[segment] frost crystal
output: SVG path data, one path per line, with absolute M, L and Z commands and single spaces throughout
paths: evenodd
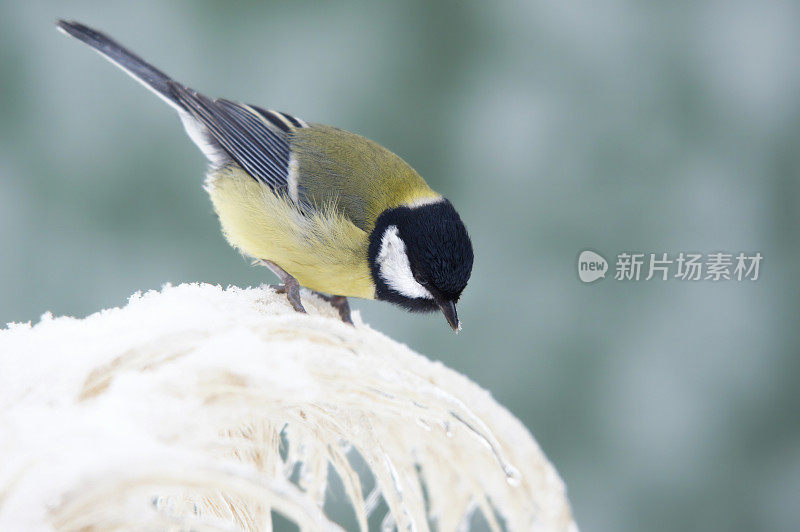
M 13 324 L 0 334 L 0 530 L 157 529 L 182 530 L 270 530 L 277 513 L 305 530 L 380 529 L 453 531 L 466 528 L 478 511 L 493 530 L 575 530 L 562 482 L 524 426 L 482 389 L 458 373 L 425 358 L 364 325 L 355 314 L 356 328 L 340 323 L 326 303 L 306 295 L 307 316 L 294 313 L 284 298 L 267 289 L 226 289 L 208 285 L 183 285 L 132 297 L 125 308 L 102 311 L 84 319 L 45 316 L 36 326 Z

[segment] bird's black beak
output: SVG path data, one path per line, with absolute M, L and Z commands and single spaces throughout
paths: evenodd
M 460 323 L 459 321 L 454 301 L 442 301 L 438 303 L 440 308 L 451 327 L 455 332 L 458 332 L 460 328 Z

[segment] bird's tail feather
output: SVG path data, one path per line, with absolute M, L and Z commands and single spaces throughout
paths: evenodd
M 57 25 L 59 30 L 87 44 L 107 59 L 122 69 L 173 107 L 178 111 L 185 112 L 184 108 L 174 94 L 170 86 L 171 78 L 104 34 L 82 24 L 72 21 L 58 20 Z

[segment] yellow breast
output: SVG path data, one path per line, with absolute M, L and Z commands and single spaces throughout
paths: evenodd
M 331 210 L 318 213 L 312 216 L 303 215 L 291 203 L 276 195 L 267 187 L 258 183 L 238 166 L 230 165 L 209 174 L 206 187 L 222 226 L 222 230 L 229 243 L 244 254 L 257 259 L 270 260 L 295 277 L 303 287 L 330 294 L 375 299 L 375 290 L 368 264 L 368 234 L 340 215 Z

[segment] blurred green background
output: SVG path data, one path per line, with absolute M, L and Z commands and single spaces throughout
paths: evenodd
M 123 303 L 132 292 L 183 282 L 255 285 L 274 280 L 266 269 L 252 267 L 225 243 L 201 184 L 206 162 L 167 106 L 82 45 L 54 31 L 56 17 L 73 18 L 104 30 L 174 77 L 206 93 L 260 104 L 366 135 L 400 154 L 457 206 L 472 234 L 476 255 L 474 276 L 461 302 L 464 331 L 455 337 L 441 316 L 413 316 L 385 304 L 357 301 L 355 306 L 373 327 L 464 373 L 488 389 L 527 425 L 566 481 L 577 521 L 586 530 L 797 530 L 800 526 L 800 375 L 798 203 L 800 199 L 800 7 L 791 1 L 605 2 L 338 2 L 148 2 L 0 2 L 0 322 L 36 320 L 45 311 L 79 316 Z M 576 254 L 588 247 L 612 259 L 618 252 L 760 251 L 764 257 L 758 282 L 601 281 L 585 286 L 576 278 Z

